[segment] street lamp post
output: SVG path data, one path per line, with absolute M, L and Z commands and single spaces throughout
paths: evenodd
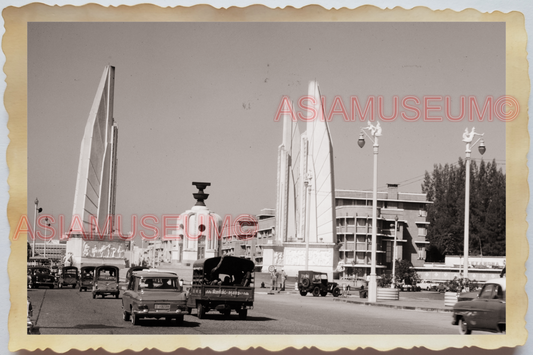
M 312 176 L 309 172 L 305 177 L 304 184 L 307 192 L 306 197 L 307 197 L 306 202 L 305 222 L 304 226 L 306 247 L 305 252 L 305 270 L 309 270 L 309 214 L 311 194 L 311 182 Z
M 379 149 L 378 137 L 380 137 L 382 130 L 379 122 L 374 126 L 368 121 L 368 126 L 362 129 L 358 141 L 358 145 L 362 148 L 365 143 L 363 132 L 373 143 L 373 153 L 374 158 L 373 171 L 373 201 L 372 208 L 373 206 L 372 219 L 372 234 L 371 257 L 371 268 L 368 289 L 368 302 L 374 303 L 377 302 L 377 286 L 376 263 L 377 239 L 377 161 Z M 365 131 L 366 130 L 370 130 L 370 135 Z
M 398 217 L 396 214 L 395 221 L 395 232 L 394 236 L 393 253 L 392 273 L 392 283 L 391 287 L 394 288 L 396 287 L 395 278 L 395 261 L 397 257 L 396 255 L 397 239 L 397 229 L 398 221 Z
M 464 230 L 464 255 L 463 276 L 466 280 L 468 277 L 468 265 L 469 243 L 469 218 L 470 196 L 470 172 L 471 150 L 478 142 L 480 143 L 478 149 L 482 156 L 486 150 L 483 138 L 478 138 L 472 145 L 471 143 L 473 139 L 476 135 L 482 136 L 485 134 L 480 134 L 475 131 L 475 127 L 473 127 L 471 132 L 468 132 L 468 127 L 463 134 L 463 140 L 466 144 L 465 152 L 466 156 L 465 179 L 465 207 Z
M 32 257 L 36 256 L 35 255 L 35 249 L 36 231 L 36 224 L 37 214 L 41 212 L 42 212 L 42 208 L 40 208 L 38 207 L 39 201 L 37 197 L 34 202 L 35 206 L 34 217 L 33 228 L 33 232 L 32 251 Z
M 44 257 L 46 257 L 46 243 L 48 242 L 47 239 L 47 227 L 45 230 L 44 244 L 43 242 L 44 248 Z M 50 225 L 49 220 L 47 216 L 45 219 L 45 224 L 48 228 Z

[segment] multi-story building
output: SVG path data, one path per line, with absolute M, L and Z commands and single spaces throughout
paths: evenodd
M 47 243 L 35 243 L 35 255 L 41 257 L 45 257 L 49 259 L 62 260 L 66 253 L 66 243 L 61 243 L 58 241 L 52 241 Z
M 392 270 L 393 257 L 397 260 L 409 260 L 416 267 L 424 266 L 426 245 L 427 217 L 426 207 L 430 202 L 426 201 L 426 194 L 404 193 L 398 192 L 398 184 L 388 184 L 388 192 L 378 192 L 377 201 L 377 220 L 376 271 L 378 275 L 386 270 Z M 372 191 L 336 190 L 336 213 L 337 241 L 339 256 L 339 264 L 337 270 L 342 272 L 343 276 L 362 276 L 369 275 L 371 263 L 372 219 Z

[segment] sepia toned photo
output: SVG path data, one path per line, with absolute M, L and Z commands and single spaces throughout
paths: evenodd
M 529 80 L 508 69 L 521 55 L 510 54 L 509 27 L 500 17 L 479 21 L 402 21 L 364 21 L 359 18 L 318 22 L 313 18 L 291 22 L 226 20 L 223 16 L 217 21 L 91 21 L 27 21 L 27 152 L 27 185 L 22 202 L 25 210 L 11 219 L 11 241 L 19 248 L 10 261 L 19 299 L 16 327 L 26 318 L 27 330 L 16 328 L 19 338 L 37 346 L 61 338 L 57 351 L 99 345 L 110 351 L 157 346 L 161 351 L 206 344 L 215 349 L 258 345 L 267 348 L 272 335 L 283 340 L 271 350 L 307 343 L 325 350 L 365 345 L 383 349 L 406 346 L 437 348 L 472 346 L 495 348 L 524 342 L 525 284 L 520 249 L 525 236 L 525 206 L 520 189 L 526 187 L 524 138 Z M 107 343 L 107 334 L 130 340 L 129 344 Z M 402 335 L 380 344 L 375 336 Z M 218 340 L 225 335 L 237 336 L 235 344 Z M 153 345 L 154 334 L 171 340 Z M 16 339 L 12 348 L 32 348 Z

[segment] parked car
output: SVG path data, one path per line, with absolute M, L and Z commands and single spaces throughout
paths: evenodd
M 453 308 L 453 325 L 459 325 L 459 330 L 460 334 L 470 334 L 474 330 L 480 330 L 492 332 L 506 332 L 506 282 L 505 278 L 500 278 L 487 281 L 479 293 L 477 297 L 469 301 L 461 301 L 456 303 Z
M 118 298 L 120 292 L 119 287 L 119 271 L 118 267 L 110 265 L 104 265 L 96 267 L 94 274 L 92 295 L 95 299 L 98 294 L 103 298 L 109 294 L 115 296 L 115 298 Z
M 49 267 L 36 266 L 32 267 L 28 267 L 27 275 L 28 277 L 28 288 L 36 288 L 42 286 L 46 286 L 50 288 L 54 288 L 55 280 L 54 276 L 51 273 Z
M 74 266 L 67 266 L 62 268 L 62 270 L 61 274 L 58 279 L 58 287 L 60 288 L 68 286 L 72 286 L 70 287 L 74 288 L 77 286 L 79 278 L 78 272 L 78 268 Z
M 150 271 L 137 271 L 132 273 L 127 288 L 122 297 L 123 319 L 126 321 L 131 320 L 133 325 L 138 325 L 141 318 L 154 318 L 158 319 L 163 318 L 170 322 L 174 318 L 180 323 L 183 321 L 184 315 L 187 310 L 187 296 L 180 285 L 178 277 L 175 273 L 167 273 L 160 271 L 156 272 Z
M 28 296 L 27 299 L 27 334 L 31 334 L 34 326 L 34 324 L 31 318 L 33 315 L 33 310 L 31 302 Z
M 328 277 L 327 273 L 318 272 L 314 271 L 298 271 L 298 289 L 301 296 L 306 296 L 308 292 L 311 292 L 314 297 L 320 296 L 324 297 L 330 292 L 334 297 L 338 297 L 341 293 L 341 289 L 336 282 L 328 282 Z
M 427 280 L 423 280 L 416 285 L 422 289 L 420 290 L 435 291 L 436 291 L 438 287 L 438 283 L 436 282 L 431 281 Z
M 94 272 L 96 268 L 95 266 L 83 266 L 80 271 L 79 284 L 79 291 L 81 292 L 82 290 L 87 291 L 88 289 L 92 290 L 94 282 Z
M 197 308 L 197 317 L 200 319 L 204 318 L 206 312 L 213 310 L 217 310 L 225 316 L 230 316 L 232 310 L 236 311 L 239 315 L 239 319 L 246 319 L 247 315 L 248 309 L 253 307 L 255 286 L 254 287 L 255 263 L 248 259 L 230 256 L 223 256 L 197 260 L 193 264 L 193 279 L 189 294 L 187 303 L 188 313 L 191 313 L 193 308 Z

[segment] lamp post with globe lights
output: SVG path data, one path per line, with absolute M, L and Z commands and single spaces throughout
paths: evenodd
M 377 161 L 379 149 L 379 144 L 378 140 L 382 133 L 382 129 L 378 121 L 374 127 L 369 121 L 368 126 L 361 129 L 358 144 L 361 149 L 365 144 L 364 134 L 373 142 L 373 153 L 374 158 L 373 169 L 373 180 L 372 225 L 371 259 L 371 268 L 368 289 L 368 302 L 373 303 L 377 302 L 377 286 L 376 263 L 377 239 Z M 367 129 L 369 133 L 366 132 Z
M 41 213 L 43 209 L 38 207 L 39 201 L 37 197 L 34 202 L 35 206 L 34 216 L 33 227 L 33 232 L 32 253 L 32 257 L 35 257 L 35 249 L 36 231 L 36 224 L 37 214 Z
M 479 142 L 478 152 L 482 155 L 485 153 L 486 149 L 482 136 L 485 135 L 475 132 L 475 127 L 473 127 L 471 132 L 468 132 L 468 127 L 463 134 L 463 141 L 466 145 L 465 154 L 466 152 L 465 181 L 465 207 L 464 230 L 464 266 L 463 276 L 466 280 L 468 277 L 468 265 L 469 243 L 469 218 L 470 196 L 470 173 L 471 151 L 476 145 Z M 481 136 L 472 145 L 471 143 L 476 135 Z

